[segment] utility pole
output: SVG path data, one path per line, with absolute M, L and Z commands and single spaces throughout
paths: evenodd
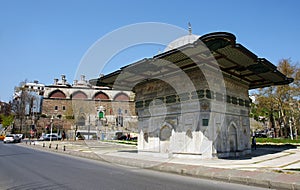
M 90 114 L 89 114 L 88 127 L 88 140 L 90 140 Z
M 50 121 L 50 144 L 52 140 L 52 136 L 53 122 L 53 118 L 54 120 L 53 114 Z
M 290 134 L 291 140 L 293 140 L 293 135 L 292 124 L 291 117 L 289 120 Z

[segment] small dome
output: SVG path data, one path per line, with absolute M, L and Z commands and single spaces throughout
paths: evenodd
M 189 44 L 191 44 L 197 40 L 198 40 L 200 36 L 192 34 L 188 34 L 188 35 L 183 36 L 175 40 L 168 44 L 166 48 L 165 47 L 164 52 L 171 51 L 169 50 L 177 49 L 182 46 Z

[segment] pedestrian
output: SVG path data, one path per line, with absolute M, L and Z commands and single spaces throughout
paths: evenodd
M 127 133 L 126 136 L 126 140 L 130 140 L 130 133 Z
M 66 136 L 65 131 L 63 131 L 62 136 L 62 140 L 64 140 Z
M 254 149 L 255 151 L 256 149 L 256 137 L 254 135 L 252 138 L 252 146 Z

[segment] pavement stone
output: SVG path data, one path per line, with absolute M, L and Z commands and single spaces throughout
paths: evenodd
M 269 148 L 263 148 L 254 150 L 252 157 L 248 157 L 236 159 L 198 159 L 166 158 L 155 155 L 143 154 L 138 153 L 135 146 L 129 145 L 123 145 L 112 143 L 97 141 L 55 141 L 51 142 L 51 148 L 49 148 L 50 142 L 34 141 L 30 143 L 25 141 L 19 145 L 39 149 L 45 151 L 49 151 L 81 157 L 108 162 L 109 163 L 154 170 L 196 177 L 229 182 L 276 189 L 283 189 L 300 190 L 300 149 L 283 149 L 281 150 Z M 298 171 L 289 170 L 290 168 L 294 169 L 298 169 Z

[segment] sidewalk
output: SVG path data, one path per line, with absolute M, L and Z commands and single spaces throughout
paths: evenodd
M 191 176 L 196 177 L 250 185 L 276 189 L 300 189 L 300 148 L 290 146 L 274 147 L 270 147 L 258 146 L 257 150 L 253 150 L 251 157 L 247 157 L 236 159 L 199 159 L 165 158 L 161 156 L 153 154 L 146 154 L 137 152 L 136 146 L 96 141 L 55 141 L 51 142 L 51 148 L 49 148 L 50 142 L 36 141 L 26 143 L 24 142 L 19 145 L 40 149 L 46 151 L 50 151 L 98 160 L 104 161 L 110 163 L 142 168 Z

